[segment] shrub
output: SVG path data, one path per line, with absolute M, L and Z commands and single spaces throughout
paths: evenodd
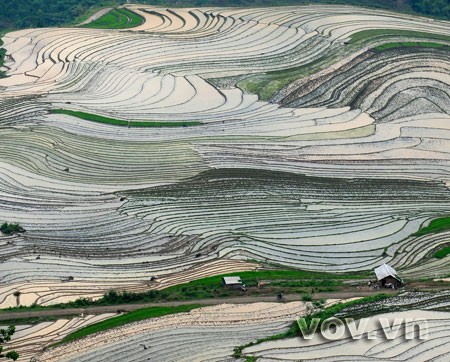
M 0 329 L 0 343 L 3 344 L 3 343 L 11 341 L 11 337 L 15 332 L 15 328 L 14 326 L 10 326 L 6 329 Z M 15 351 L 10 351 L 4 355 L 2 354 L 3 350 L 3 346 L 1 344 L 0 346 L 0 359 L 4 358 L 11 359 L 15 361 L 19 358 L 19 354 Z
M 308 301 L 312 301 L 312 296 L 309 294 L 303 294 L 302 297 L 302 301 L 306 302 Z
M 6 235 L 11 235 L 25 232 L 25 229 L 18 224 L 16 223 L 10 223 L 4 222 L 0 227 L 1 234 L 2 233 Z
M 439 250 L 434 253 L 434 258 L 442 259 L 443 258 L 450 254 L 450 246 L 447 246 Z

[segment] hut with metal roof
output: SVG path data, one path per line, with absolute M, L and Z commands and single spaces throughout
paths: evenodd
M 222 280 L 222 285 L 227 288 L 230 289 L 243 289 L 243 284 L 239 276 L 230 276 L 228 277 L 223 277 Z
M 393 268 L 387 264 L 384 264 L 374 269 L 377 278 L 378 284 L 380 287 L 397 289 L 403 285 L 403 281 L 398 275 L 394 268 Z

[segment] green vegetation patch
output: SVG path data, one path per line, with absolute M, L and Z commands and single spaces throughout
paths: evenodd
M 123 29 L 132 28 L 141 25 L 145 20 L 144 18 L 137 14 L 127 9 L 123 8 L 115 8 L 110 11 L 99 18 L 87 24 L 80 26 L 86 28 L 111 29 Z
M 7 235 L 11 235 L 25 232 L 25 229 L 18 224 L 16 223 L 10 223 L 4 222 L 0 227 L 0 232 L 3 234 Z
M 361 42 L 365 42 L 370 40 L 387 38 L 392 37 L 407 37 L 428 39 L 446 41 L 450 41 L 450 36 L 423 32 L 412 31 L 408 30 L 386 29 L 372 29 L 358 32 L 352 35 L 351 36 L 350 44 L 353 44 Z
M 141 309 L 115 317 L 90 325 L 74 332 L 68 335 L 54 345 L 57 345 L 73 341 L 85 337 L 89 335 L 121 326 L 130 323 L 163 316 L 173 314 L 187 312 L 200 307 L 204 307 L 205 306 L 192 304 L 194 305 L 185 305 L 173 307 L 153 307 Z
M 75 307 L 93 305 L 110 305 L 119 304 L 185 300 L 228 297 L 243 294 L 240 290 L 230 290 L 222 287 L 221 283 L 223 276 L 240 276 L 241 280 L 248 287 L 257 287 L 258 282 L 267 282 L 266 286 L 262 289 L 248 290 L 245 294 L 264 294 L 269 292 L 274 295 L 279 292 L 288 293 L 306 293 L 305 288 L 313 289 L 317 291 L 333 291 L 338 286 L 343 285 L 342 280 L 364 279 L 369 276 L 366 274 L 333 274 L 292 270 L 263 270 L 255 271 L 239 272 L 209 277 L 174 286 L 161 290 L 152 290 L 142 293 L 135 293 L 110 291 L 100 299 L 94 302 L 90 302 L 84 299 L 70 303 L 70 307 Z
M 98 12 L 104 9 L 109 7 L 111 8 L 120 5 L 117 1 L 111 0 L 104 0 L 106 1 L 101 1 L 96 4 L 92 6 L 88 7 L 79 8 L 80 11 L 75 12 L 73 15 L 63 26 L 75 26 L 79 27 L 81 23 L 82 23 Z M 75 16 L 75 18 L 72 17 Z
M 196 121 L 157 121 L 153 120 L 145 121 L 128 121 L 117 119 L 107 117 L 89 113 L 79 111 L 75 111 L 62 109 L 54 109 L 49 112 L 55 114 L 64 114 L 72 116 L 86 120 L 101 123 L 121 126 L 138 127 L 184 127 L 200 125 L 203 123 Z
M 361 304 L 377 302 L 391 297 L 393 296 L 382 293 L 344 303 L 339 303 L 304 317 L 304 321 L 309 325 L 311 325 L 312 320 L 316 318 L 320 320 L 316 331 L 319 331 L 322 324 L 326 319 L 333 317 L 345 311 L 345 309 Z M 242 358 L 242 352 L 245 348 L 259 344 L 264 342 L 300 336 L 300 329 L 297 321 L 296 320 L 286 332 L 262 338 L 244 345 L 234 348 L 233 356 L 236 358 Z
M 274 94 L 292 82 L 300 78 L 308 76 L 319 71 L 333 63 L 336 59 L 329 57 L 324 57 L 307 64 L 301 66 L 273 71 L 248 77 L 238 82 L 236 85 L 248 93 L 257 94 L 262 101 L 269 101 Z
M 430 48 L 439 49 L 447 51 L 450 51 L 450 46 L 445 44 L 429 42 L 394 42 L 392 43 L 388 43 L 380 45 L 374 48 L 373 49 L 377 51 L 383 51 L 398 48 Z
M 420 236 L 424 235 L 437 233 L 445 231 L 450 230 L 450 216 L 446 216 L 448 217 L 444 217 L 436 219 L 431 221 L 429 225 L 425 227 L 421 227 L 415 234 L 412 235 L 416 236 Z
M 3 67 L 4 63 L 4 59 L 6 54 L 6 49 L 4 48 L 2 48 L 3 42 L 2 37 L 5 35 L 2 33 L 0 33 L 0 68 Z M 6 77 L 5 76 L 5 72 L 1 70 L 0 71 L 0 78 Z
M 0 331 L 0 359 L 7 358 L 5 359 L 10 359 L 15 361 L 19 358 L 19 354 L 15 351 L 10 351 L 5 354 L 3 354 L 3 350 L 4 348 L 3 344 L 11 341 L 12 335 L 15 335 L 14 334 L 16 330 L 15 326 L 11 325 L 7 328 L 1 328 Z
M 98 300 L 93 301 L 86 298 L 81 298 L 72 302 L 47 306 L 41 306 L 35 305 L 27 307 L 22 306 L 1 310 L 0 313 L 17 312 L 23 312 L 29 310 L 42 310 L 114 305 L 136 303 L 148 303 L 164 301 L 173 301 L 215 298 L 223 298 L 237 296 L 244 294 L 249 295 L 269 294 L 274 296 L 278 293 L 297 293 L 302 294 L 304 298 L 309 300 L 311 292 L 335 291 L 336 287 L 344 285 L 343 280 L 355 280 L 368 278 L 370 274 L 357 274 L 349 273 L 345 274 L 301 271 L 297 270 L 259 270 L 257 271 L 238 272 L 204 278 L 177 285 L 161 290 L 150 290 L 142 293 L 122 292 L 111 290 Z M 240 276 L 242 281 L 249 289 L 245 292 L 238 290 L 229 290 L 222 286 L 222 276 Z M 258 282 L 264 282 L 267 284 L 262 288 L 257 288 Z
M 450 255 L 450 246 L 447 246 L 443 248 L 434 253 L 434 255 L 433 256 L 438 259 L 441 259 L 447 256 L 448 255 Z

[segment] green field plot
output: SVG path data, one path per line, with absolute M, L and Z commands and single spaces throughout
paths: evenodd
M 113 9 L 106 14 L 95 20 L 89 23 L 81 26 L 87 28 L 113 29 L 121 29 L 132 28 L 140 25 L 145 21 L 142 17 L 135 13 L 127 9 L 121 8 Z
M 423 227 L 413 235 L 417 236 L 420 236 L 433 233 L 436 233 L 444 231 L 450 230 L 450 217 L 442 217 L 431 221 L 429 225 L 425 227 Z
M 194 121 L 156 121 L 152 120 L 146 121 L 126 121 L 93 114 L 84 112 L 68 110 L 60 109 L 54 109 L 49 112 L 55 114 L 64 114 L 90 121 L 107 124 L 113 125 L 135 127 L 183 127 L 200 125 L 202 122 Z

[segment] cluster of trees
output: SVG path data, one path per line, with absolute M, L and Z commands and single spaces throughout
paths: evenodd
M 208 284 L 200 285 L 178 285 L 162 290 L 150 290 L 143 292 L 137 293 L 125 291 L 119 291 L 111 290 L 104 294 L 103 297 L 97 300 L 92 300 L 88 298 L 81 298 L 67 303 L 55 305 L 54 307 L 63 308 L 75 308 L 93 306 L 114 305 L 134 303 L 142 303 L 162 301 L 188 300 L 221 297 L 236 295 L 239 291 L 235 292 L 226 290 L 217 284 L 217 285 Z
M 123 0 L 55 0 L 51 1 L 41 0 L 3 0 L 0 9 L 0 29 L 15 29 L 22 28 L 56 26 L 70 23 L 90 9 L 108 6 L 116 6 L 127 2 Z M 285 5 L 294 5 L 318 3 L 358 5 L 388 9 L 396 11 L 413 12 L 439 18 L 450 19 L 450 5 L 448 0 L 174 0 L 134 0 L 129 2 L 145 3 L 156 5 L 176 7 L 189 6 L 262 6 Z
M 2 44 L 3 46 L 3 41 L 0 39 L 0 68 L 2 67 L 4 63 L 4 59 L 6 54 L 6 50 L 3 48 L 1 48 Z M 2 70 L 0 70 L 0 78 L 3 78 L 5 76 L 5 72 Z M 1 32 L 0 34 L 0 37 L 2 36 Z
M 0 232 L 6 235 L 9 235 L 21 233 L 25 232 L 25 229 L 18 224 L 16 223 L 10 223 L 4 222 L 0 227 Z
M 2 0 L 2 5 L 0 8 L 0 29 L 13 29 L 33 27 L 40 27 L 55 26 L 69 23 L 79 16 L 83 15 L 89 8 L 110 4 L 116 5 L 122 1 L 75 0 L 56 0 L 52 1 L 40 0 L 21 0 L 20 2 L 16 0 Z
M 110 290 L 101 298 L 94 301 L 88 298 L 82 298 L 63 304 L 56 305 L 61 308 L 84 307 L 92 306 L 111 305 L 134 303 L 156 302 L 162 300 L 182 300 L 189 299 L 190 296 L 184 295 L 187 293 L 170 292 L 154 290 L 138 293 L 123 291 L 118 292 L 114 290 Z M 215 297 L 211 294 L 206 297 Z M 199 297 L 195 295 L 191 297 Z
M 449 0 L 410 0 L 409 2 L 413 10 L 418 13 L 435 17 L 447 19 L 450 19 L 450 4 Z
M 15 328 L 14 326 L 10 326 L 6 329 L 0 329 L 0 344 L 2 344 L 10 341 L 12 336 L 15 332 Z M 4 346 L 0 345 L 0 359 L 6 358 L 15 361 L 19 358 L 19 354 L 15 351 L 10 351 L 3 355 L 3 347 Z

